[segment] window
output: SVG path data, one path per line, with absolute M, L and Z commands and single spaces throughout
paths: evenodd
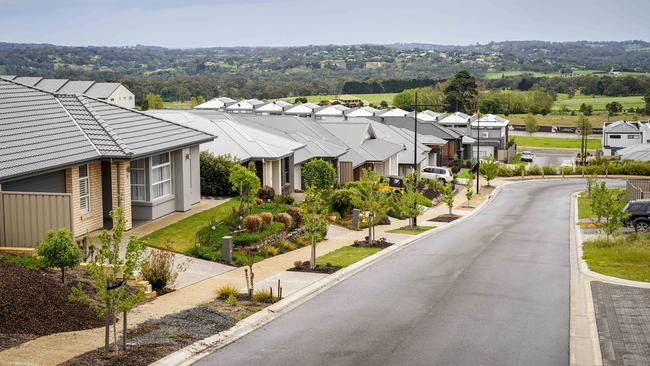
M 621 135 L 611 135 L 610 138 L 613 139 L 621 139 Z
M 146 159 L 139 159 L 131 162 L 130 170 L 131 182 L 131 196 L 132 200 L 139 201 L 146 201 Z
M 86 213 L 90 211 L 90 191 L 88 169 L 88 165 L 87 164 L 79 166 L 79 183 L 80 205 L 80 209 L 81 213 Z
M 151 179 L 152 191 L 152 199 L 160 198 L 172 194 L 171 162 L 169 153 L 165 153 L 152 156 L 152 175 Z
M 433 173 L 434 171 L 434 169 L 429 167 L 426 168 L 425 169 L 424 167 L 423 172 L 429 173 Z
M 628 135 L 627 138 L 630 139 L 640 139 L 640 136 L 638 135 Z

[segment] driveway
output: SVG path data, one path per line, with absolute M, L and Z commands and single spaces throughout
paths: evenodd
M 198 365 L 462 365 L 567 365 L 569 350 L 569 222 L 570 194 L 584 187 L 584 182 L 577 180 L 548 180 L 508 185 L 485 209 L 463 223 L 421 239 L 335 286 L 267 325 L 199 361 Z

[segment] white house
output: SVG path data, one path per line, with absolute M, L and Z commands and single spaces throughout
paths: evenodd
M 89 89 L 84 92 L 86 95 L 100 99 L 122 107 L 131 109 L 135 107 L 135 95 L 120 83 L 101 83 L 94 83 Z
M 226 107 L 237 102 L 235 100 L 227 97 L 218 97 L 205 102 L 194 107 L 194 109 L 201 110 L 225 110 Z
M 317 118 L 336 117 L 341 117 L 351 108 L 341 105 L 327 105 L 315 110 L 313 115 Z
M 270 102 L 256 108 L 254 111 L 255 114 L 266 115 L 281 115 L 287 109 L 293 106 L 292 104 L 284 101 L 279 100 L 277 101 Z
M 366 106 L 367 107 L 362 107 L 350 109 L 349 110 L 345 112 L 345 117 L 369 117 L 373 116 L 378 115 L 381 111 L 372 107 Z
M 406 116 L 410 113 L 400 108 L 393 108 L 382 113 L 378 116 L 385 117 L 404 117 Z
M 610 156 L 617 155 L 618 150 L 640 144 L 644 144 L 650 142 L 650 129 L 648 126 L 648 121 L 628 121 L 621 120 L 605 125 L 603 129 L 602 143 L 604 156 Z

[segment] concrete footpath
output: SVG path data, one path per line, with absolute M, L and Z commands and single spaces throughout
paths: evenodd
M 35 339 L 13 348 L 0 352 L 0 365 L 56 365 L 79 355 L 103 346 L 104 338 L 103 327 L 87 330 L 53 334 Z M 147 320 L 155 319 L 212 301 L 217 288 L 227 284 L 240 288 L 245 288 L 244 267 L 239 267 L 213 276 L 187 286 L 137 307 L 129 313 L 128 322 L 131 328 Z M 274 281 L 288 269 L 292 267 L 294 262 L 308 260 L 311 248 L 307 246 L 287 253 L 269 258 L 254 265 L 256 283 L 265 285 Z M 320 256 L 342 247 L 351 245 L 354 241 L 363 239 L 367 234 L 366 230 L 358 231 L 340 230 L 336 228 L 330 233 L 334 235 L 319 243 L 316 250 Z M 448 212 L 447 206 L 441 203 L 437 206 L 429 209 L 419 217 L 419 224 L 443 227 L 445 223 L 434 223 L 426 220 Z M 408 225 L 407 220 L 392 220 L 390 225 L 376 226 L 376 237 L 385 236 L 385 232 Z M 290 285 L 290 291 L 294 292 L 320 279 L 320 276 L 307 277 L 302 276 Z M 457 194 L 454 205 L 455 208 L 466 203 L 464 187 Z M 472 200 L 472 206 L 477 206 L 479 202 L 487 199 L 490 193 L 482 189 L 482 194 Z M 145 230 L 136 228 L 130 233 L 143 236 Z M 468 215 L 471 211 L 454 209 L 457 214 Z M 497 180 L 492 185 L 498 185 L 504 182 Z

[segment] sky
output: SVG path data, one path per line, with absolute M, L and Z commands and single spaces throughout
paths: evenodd
M 338 44 L 358 44 L 423 43 L 461 45 L 510 40 L 574 41 L 579 40 L 650 40 L 650 29 L 647 25 L 650 4 L 649 0 L 502 0 L 359 0 L 212 0 L 0 0 L 0 42 L 41 43 L 76 46 L 132 46 L 137 44 L 181 48 L 225 46 L 288 46 Z

